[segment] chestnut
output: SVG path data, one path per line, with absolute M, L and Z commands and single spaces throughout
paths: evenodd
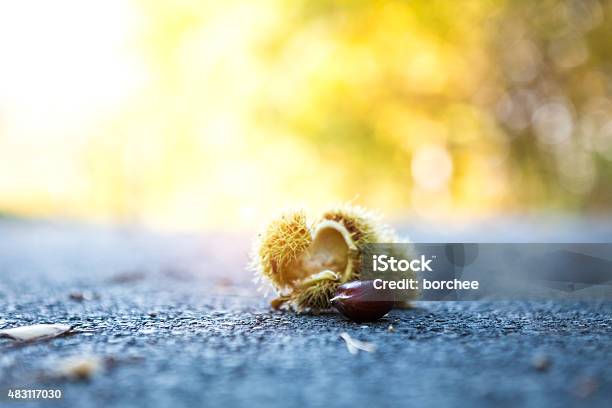
M 352 281 L 339 286 L 335 296 L 330 300 L 333 307 L 346 317 L 356 322 L 370 322 L 378 320 L 389 312 L 394 307 L 394 303 L 393 293 L 388 290 L 380 290 L 374 288 L 373 280 L 368 280 L 364 281 Z

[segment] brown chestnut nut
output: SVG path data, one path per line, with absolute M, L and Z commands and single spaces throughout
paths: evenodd
M 330 300 L 332 305 L 341 313 L 346 317 L 356 322 L 371 322 L 377 320 L 385 315 L 393 308 L 394 304 L 393 296 L 391 292 L 383 290 L 375 289 L 373 280 L 365 281 L 352 281 L 339 286 L 335 296 Z

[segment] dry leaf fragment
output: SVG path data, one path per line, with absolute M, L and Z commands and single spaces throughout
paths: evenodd
M 551 365 L 551 361 L 549 357 L 543 354 L 538 354 L 533 357 L 532 362 L 532 366 L 537 370 L 543 372 L 549 369 Z
M 377 349 L 375 344 L 354 339 L 348 334 L 348 333 L 344 332 L 339 335 L 345 342 L 348 350 L 352 355 L 358 354 L 358 351 L 373 352 Z
M 113 283 L 123 284 L 132 283 L 143 280 L 145 277 L 145 272 L 137 270 L 132 271 L 127 271 L 118 273 L 111 277 L 110 280 Z
M 86 298 L 85 294 L 81 292 L 71 292 L 69 295 L 69 299 L 70 299 L 77 302 L 82 302 L 87 299 Z
M 98 372 L 103 366 L 102 361 L 99 357 L 86 355 L 84 356 L 76 356 L 70 357 L 58 363 L 57 376 L 75 380 L 85 380 L 90 378 Z
M 9 338 L 20 341 L 33 341 L 53 338 L 63 334 L 71 330 L 71 326 L 63 324 L 34 324 L 36 325 L 25 326 L 1 330 L 0 331 L 0 337 Z

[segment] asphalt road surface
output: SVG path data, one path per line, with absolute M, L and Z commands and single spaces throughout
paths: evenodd
M 169 235 L 49 222 L 33 222 L 7 219 L 0 221 L 0 329 L 36 323 L 65 323 L 74 327 L 72 334 L 45 341 L 23 344 L 0 338 L 0 389 L 31 388 L 62 389 L 62 401 L 12 402 L 0 395 L 0 406 L 103 407 L 205 407 L 228 406 L 263 407 L 314 406 L 328 407 L 435 406 L 550 407 L 612 405 L 612 302 L 423 302 L 408 310 L 395 310 L 379 322 L 367 324 L 350 323 L 335 313 L 312 315 L 272 312 L 244 269 L 249 243 L 246 234 Z M 83 380 L 60 377 L 57 370 L 69 358 L 96 360 L 100 364 Z M 350 354 L 340 333 L 374 344 L 376 351 Z M 570 237 L 605 241 L 609 230 L 586 227 Z M 556 232 L 549 228 L 533 229 L 541 240 L 572 233 L 561 225 Z M 421 230 L 419 239 L 431 239 Z

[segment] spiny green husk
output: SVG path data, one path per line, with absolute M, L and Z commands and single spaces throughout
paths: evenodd
M 332 220 L 341 223 L 349 232 L 353 241 L 360 251 L 367 244 L 388 242 L 397 242 L 397 237 L 391 228 L 381 222 L 380 217 L 376 214 L 362 207 L 348 204 L 344 204 L 324 212 L 321 218 L 323 220 Z M 360 252 L 353 255 L 354 268 L 355 270 L 353 276 L 340 284 L 344 283 L 349 280 L 356 280 L 360 278 Z
M 257 269 L 262 276 L 270 280 L 277 291 L 281 291 L 294 284 L 288 270 L 287 265 L 296 260 L 303 254 L 312 242 L 311 228 L 307 225 L 305 214 L 301 211 L 289 213 L 283 215 L 278 219 L 271 222 L 267 229 L 263 234 L 259 243 Z
M 342 223 L 350 233 L 353 240 L 359 248 L 366 244 L 380 242 L 393 242 L 389 240 L 392 232 L 388 227 L 381 223 L 379 217 L 372 212 L 367 210 L 362 207 L 346 204 L 341 206 L 333 208 L 327 211 L 322 215 L 322 219 L 332 220 Z
M 303 210 L 287 213 L 272 222 L 259 238 L 253 261 L 253 265 L 257 275 L 270 281 L 279 296 L 270 303 L 275 308 L 287 306 L 297 311 L 314 311 L 330 308 L 330 299 L 335 295 L 338 285 L 360 278 L 360 254 L 365 244 L 399 241 L 391 229 L 381 223 L 376 215 L 360 207 L 349 205 L 344 205 L 327 210 L 314 224 L 308 224 Z M 337 260 L 347 258 L 341 262 Z
M 335 295 L 339 282 L 331 279 L 323 279 L 313 284 L 305 286 L 300 290 L 296 292 L 292 299 L 294 303 L 293 307 L 299 311 L 308 309 L 316 311 L 317 310 L 327 309 L 331 307 L 330 299 Z
M 365 244 L 376 243 L 399 243 L 410 244 L 409 240 L 399 237 L 392 228 L 381 222 L 378 215 L 359 206 L 344 205 L 330 210 L 323 214 L 323 219 L 330 219 L 342 222 L 351 233 L 353 239 L 359 248 L 363 248 Z M 413 254 L 413 250 L 412 245 L 397 245 L 388 247 L 388 255 L 400 259 L 409 259 Z M 414 279 L 417 275 L 412 271 L 403 271 L 394 272 L 390 271 L 385 273 L 385 279 L 389 280 Z M 418 291 L 398 290 L 395 295 L 398 302 L 407 302 L 416 298 Z M 360 278 L 360 267 L 359 263 L 361 259 L 358 255 L 355 260 L 356 273 L 353 280 Z

